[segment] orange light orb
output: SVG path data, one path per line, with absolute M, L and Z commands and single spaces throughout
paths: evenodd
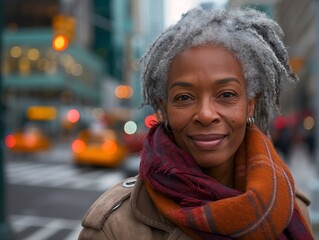
M 86 145 L 84 141 L 80 139 L 75 140 L 72 144 L 72 151 L 76 153 L 80 153 L 84 151 L 86 147 Z
M 65 50 L 68 46 L 68 40 L 65 36 L 61 35 L 56 35 L 58 36 L 55 36 L 52 42 L 52 47 L 57 51 L 61 51 Z
M 132 97 L 133 93 L 133 88 L 129 86 L 125 85 L 120 85 L 116 87 L 115 92 L 116 97 L 120 98 L 121 99 L 126 99 Z

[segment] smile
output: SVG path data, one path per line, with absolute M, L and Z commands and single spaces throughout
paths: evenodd
M 213 150 L 219 147 L 222 143 L 225 140 L 226 136 L 221 134 L 210 134 L 208 135 L 197 135 L 191 136 L 191 139 L 193 143 L 198 149 L 203 150 Z

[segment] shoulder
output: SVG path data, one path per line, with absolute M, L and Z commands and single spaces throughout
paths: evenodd
M 301 189 L 296 188 L 295 197 L 297 205 L 298 206 L 301 213 L 307 223 L 310 228 L 311 226 L 309 214 L 309 210 L 308 208 L 311 203 L 310 199 L 306 196 L 307 195 L 300 190 Z
M 136 181 L 136 177 L 128 178 L 129 179 L 124 180 L 102 194 L 94 203 L 89 209 L 85 215 L 82 221 L 82 226 L 84 227 L 80 235 L 79 239 L 100 239 L 98 238 L 94 238 L 93 236 L 101 235 L 105 234 L 101 231 L 106 221 L 115 210 L 122 208 L 122 212 L 129 212 L 129 205 L 127 200 L 129 199 L 134 185 Z

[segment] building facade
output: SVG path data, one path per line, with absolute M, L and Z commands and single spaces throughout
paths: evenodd
M 60 130 L 68 109 L 75 108 L 79 110 L 83 121 L 89 122 L 91 117 L 91 109 L 103 106 L 105 81 L 111 81 L 119 84 L 124 81 L 128 45 L 126 41 L 131 33 L 134 25 L 131 16 L 131 1 L 76 1 L 54 0 L 45 1 L 37 0 L 30 0 L 24 1 L 14 0 L 6 1 L 5 29 L 3 35 L 3 44 L 2 65 L 4 94 L 3 101 L 5 105 L 7 119 L 6 124 L 8 132 L 20 130 L 30 123 L 39 124 L 39 121 L 35 122 L 26 115 L 28 108 L 35 106 L 48 106 L 56 108 L 58 113 L 55 121 L 42 121 L 40 125 L 45 125 L 51 134 L 55 135 Z M 58 51 L 52 45 L 54 37 L 58 35 L 54 19 L 58 14 L 74 19 L 75 24 L 71 31 L 71 38 L 66 48 Z M 60 26 L 67 26 L 65 21 Z
M 314 0 L 308 0 L 302 1 L 294 0 L 229 0 L 229 7 L 244 7 L 249 6 L 255 8 L 264 12 L 276 21 L 280 25 L 284 32 L 284 42 L 287 47 L 290 59 L 290 61 L 295 73 L 297 73 L 300 79 L 296 86 L 290 86 L 288 83 L 284 88 L 282 100 L 281 114 L 287 115 L 294 112 L 298 112 L 304 109 L 313 109 L 314 105 L 314 86 L 315 82 L 314 75 L 314 59 L 316 35 L 315 28 L 315 15 Z
M 296 88 L 288 99 L 294 98 L 298 100 L 295 105 L 299 110 L 304 109 L 314 109 L 315 89 L 316 74 L 314 66 L 315 66 L 315 55 L 316 51 L 315 47 L 316 43 L 316 30 L 315 5 L 313 0 L 298 1 L 296 0 L 281 0 L 276 4 L 275 11 L 275 17 L 285 34 L 284 39 L 285 44 L 287 45 L 290 57 L 291 63 L 296 72 L 299 76 L 300 80 Z M 285 106 L 290 107 L 289 101 L 285 101 Z M 292 94 L 295 94 L 293 98 Z

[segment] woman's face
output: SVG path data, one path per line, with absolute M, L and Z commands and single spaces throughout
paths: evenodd
M 227 49 L 213 45 L 189 48 L 174 58 L 170 66 L 168 74 L 168 100 L 163 104 L 165 113 L 177 143 L 180 148 L 190 153 L 198 164 L 204 168 L 213 168 L 224 165 L 231 160 L 243 140 L 246 129 L 246 124 L 248 117 L 253 115 L 255 100 L 248 101 L 246 93 L 246 83 L 241 64 L 233 54 Z

